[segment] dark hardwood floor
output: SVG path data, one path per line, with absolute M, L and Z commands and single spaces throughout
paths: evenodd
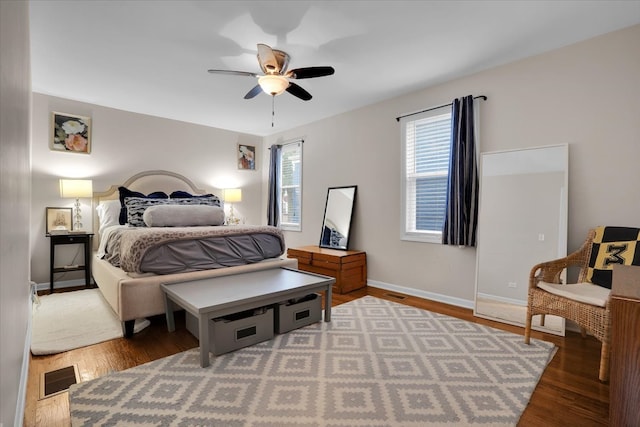
M 119 371 L 196 347 L 198 341 L 184 329 L 184 314 L 176 313 L 176 333 L 167 333 L 164 316 L 152 317 L 150 326 L 130 339 L 118 339 L 59 354 L 47 356 L 31 356 L 29 370 L 24 422 L 24 426 L 70 426 L 68 395 L 66 391 L 39 401 L 39 384 L 42 373 L 75 364 L 78 368 L 81 381 L 88 381 L 114 371 Z M 600 343 L 592 337 L 584 339 L 578 333 L 568 332 L 565 338 L 533 331 L 532 337 L 552 342 L 559 348 L 544 373 L 531 399 L 518 424 L 525 427 L 534 426 L 608 426 L 609 386 L 598 381 Z M 428 310 L 510 331 L 522 335 L 523 328 L 504 324 L 474 317 L 471 310 L 434 302 L 410 296 L 398 300 L 397 293 L 370 287 L 343 295 L 333 295 L 333 305 L 337 305 L 368 294 Z

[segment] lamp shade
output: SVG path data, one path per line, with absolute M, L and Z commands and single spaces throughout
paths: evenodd
M 223 197 L 225 202 L 232 203 L 241 202 L 242 200 L 242 193 L 240 188 L 237 188 L 233 189 L 225 189 L 223 193 Z
M 278 95 L 284 92 L 289 86 L 289 82 L 287 78 L 283 76 L 279 75 L 266 75 L 259 77 L 258 82 L 260 86 L 264 92 L 270 95 Z
M 82 180 L 60 179 L 60 196 L 64 198 L 88 198 L 93 196 L 92 184 L 92 180 Z

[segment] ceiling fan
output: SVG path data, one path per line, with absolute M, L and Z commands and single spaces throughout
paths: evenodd
M 331 75 L 335 72 L 334 68 L 330 66 L 320 66 L 299 68 L 286 71 L 289 64 L 290 57 L 286 52 L 272 48 L 265 44 L 257 44 L 258 51 L 257 56 L 259 64 L 264 74 L 260 75 L 252 72 L 225 70 L 209 69 L 208 72 L 214 74 L 220 74 L 244 76 L 258 78 L 258 84 L 249 91 L 244 97 L 244 99 L 249 99 L 253 98 L 261 92 L 274 96 L 279 95 L 285 91 L 305 101 L 309 101 L 312 97 L 310 93 L 295 83 L 290 79 L 304 79 L 313 78 Z

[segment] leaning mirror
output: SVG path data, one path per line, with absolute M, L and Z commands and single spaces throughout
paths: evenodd
M 344 187 L 333 187 L 328 189 L 324 215 L 320 240 L 320 247 L 326 248 L 346 250 L 348 249 L 352 218 L 357 186 L 346 186 Z
M 475 315 L 515 325 L 524 326 L 526 319 L 529 279 L 529 273 L 532 267 L 538 263 L 563 257 L 567 255 L 568 171 L 568 144 L 561 145 L 482 153 L 477 255 Z M 564 336 L 564 318 L 548 315 L 545 319 L 544 326 L 540 324 L 541 316 L 533 317 L 533 328 Z

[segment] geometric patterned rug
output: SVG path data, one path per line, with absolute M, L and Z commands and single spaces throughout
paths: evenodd
M 516 426 L 542 373 L 556 350 L 552 343 L 531 339 L 531 345 L 524 344 L 523 336 L 369 296 L 333 307 L 331 323 L 320 322 L 276 337 L 271 340 L 216 357 L 210 354 L 211 366 L 200 369 L 198 348 L 72 386 L 69 393 L 72 426 L 134 425 L 155 426 L 250 426 L 254 427 L 313 426 Z

